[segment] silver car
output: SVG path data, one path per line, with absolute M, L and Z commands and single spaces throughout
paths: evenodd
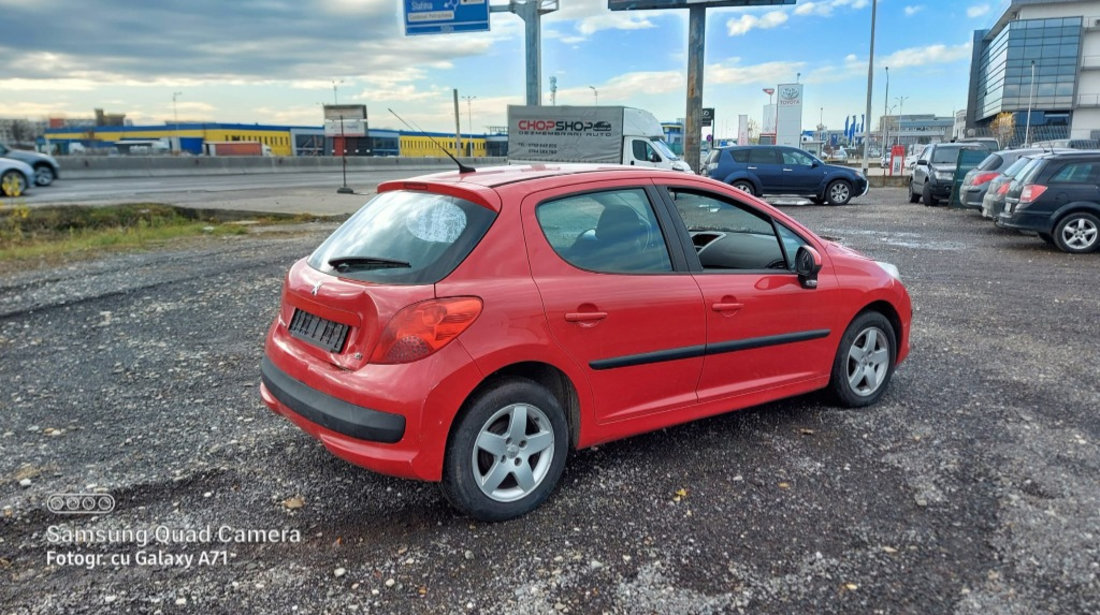
M 0 156 L 21 161 L 32 167 L 34 172 L 32 176 L 35 184 L 39 186 L 49 186 L 59 175 L 59 163 L 54 157 L 36 152 L 9 148 L 6 144 L 0 143 Z
M 22 161 L 0 157 L 0 196 L 11 197 L 17 197 L 23 194 L 34 177 L 34 169 Z
M 1035 148 L 1003 150 L 992 153 L 973 169 L 967 172 L 961 185 L 960 201 L 965 208 L 982 209 L 984 199 L 991 186 L 991 182 L 999 176 L 1021 157 L 1030 157 L 1050 151 L 1049 149 Z

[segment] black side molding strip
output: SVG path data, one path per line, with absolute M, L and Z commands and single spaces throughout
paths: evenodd
M 716 354 L 720 354 L 777 345 L 800 342 L 827 337 L 831 331 L 823 329 L 721 342 L 702 346 L 692 346 L 592 361 L 588 365 L 595 370 L 612 369 Z
M 318 391 L 291 377 L 274 365 L 268 357 L 264 355 L 261 365 L 262 382 L 275 398 L 299 415 L 325 428 L 357 439 L 387 443 L 400 442 L 405 430 L 405 417 L 355 405 Z

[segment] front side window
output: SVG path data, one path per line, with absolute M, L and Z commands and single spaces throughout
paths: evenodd
M 495 214 L 484 207 L 453 196 L 413 191 L 391 191 L 378 194 L 342 225 L 317 248 L 308 260 L 310 266 L 326 273 L 371 282 L 399 284 L 426 284 L 438 282 L 460 264 L 482 237 L 495 218 Z
M 647 142 L 639 140 L 634 140 L 632 144 L 634 159 L 641 161 L 654 161 L 654 151 Z
M 744 206 L 708 193 L 674 189 L 670 192 L 680 216 L 688 230 L 701 265 L 706 270 L 744 270 L 787 269 L 789 264 L 770 218 Z M 788 230 L 792 247 L 802 240 Z
M 633 188 L 579 194 L 542 203 L 536 208 L 536 218 L 545 237 L 558 255 L 573 266 L 590 271 L 609 273 L 648 273 L 673 271 L 665 240 L 647 195 L 642 188 Z

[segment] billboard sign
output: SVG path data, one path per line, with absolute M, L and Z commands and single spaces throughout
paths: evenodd
M 436 34 L 458 32 L 489 31 L 489 0 L 404 0 L 405 35 Z
M 777 90 L 776 144 L 798 147 L 800 143 L 803 100 L 803 85 L 799 83 L 778 85 Z
M 365 105 L 324 105 L 324 136 L 329 137 L 363 137 L 367 135 L 367 113 Z
M 700 6 L 708 8 L 729 7 L 743 7 L 781 5 L 795 5 L 795 0 L 608 0 L 608 8 L 613 11 L 662 9 L 671 8 L 690 8 L 694 6 Z

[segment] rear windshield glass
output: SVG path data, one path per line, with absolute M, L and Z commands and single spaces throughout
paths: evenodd
M 1020 157 L 1014 162 L 1001 172 L 1004 176 L 1013 177 L 1025 166 L 1033 159 L 1029 157 Z
M 378 194 L 342 225 L 313 252 L 308 261 L 310 267 L 338 276 L 366 281 L 395 284 L 425 284 L 438 282 L 452 271 L 469 253 L 480 240 L 495 218 L 495 214 L 486 208 L 456 197 L 425 192 L 394 191 Z
M 991 154 L 983 160 L 976 168 L 980 171 L 992 171 L 998 169 L 1004 162 L 1002 157 L 996 154 Z
M 932 160 L 928 161 L 932 164 L 956 164 L 961 147 L 938 147 L 933 149 L 932 156 Z
M 1015 180 L 1024 183 L 1030 182 L 1032 178 L 1042 166 L 1043 159 L 1036 158 L 1038 159 L 1032 159 L 1013 176 Z

